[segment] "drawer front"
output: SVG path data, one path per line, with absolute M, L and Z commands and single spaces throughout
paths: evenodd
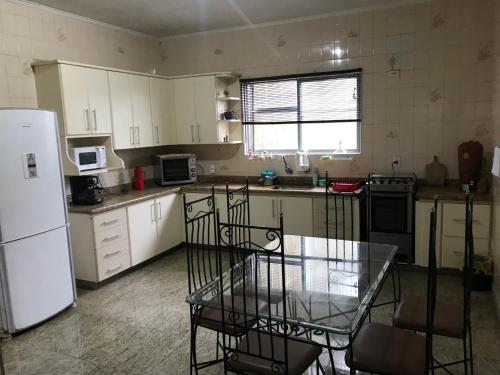
M 118 209 L 101 214 L 93 216 L 94 233 L 97 233 L 101 231 L 106 230 L 128 224 L 127 223 L 126 210 L 127 209 L 123 208 L 122 209 Z
M 358 198 L 352 198 L 352 202 L 350 196 L 343 197 L 339 197 L 329 196 L 328 202 L 329 212 L 330 215 L 333 215 L 336 210 L 339 216 L 344 215 L 344 211 L 346 215 L 351 215 L 353 211 L 357 211 L 359 206 Z M 314 211 L 315 215 L 325 215 L 326 207 L 326 198 L 314 198 Z
M 127 225 L 123 225 L 108 229 L 107 230 L 95 233 L 96 249 L 99 249 L 103 247 L 108 246 L 112 244 L 124 241 L 128 241 L 128 234 Z
M 448 268 L 454 268 L 461 269 L 463 265 L 463 261 L 465 246 L 464 241 L 466 240 L 462 237 L 456 237 L 444 236 L 442 243 L 442 251 L 441 266 Z M 489 251 L 489 239 L 482 239 L 474 238 L 474 253 L 478 255 L 487 255 Z
M 465 204 L 444 204 L 443 217 L 443 234 L 446 236 L 450 236 L 465 237 Z M 490 230 L 490 206 L 486 205 L 474 205 L 473 230 L 474 238 L 488 239 Z
M 99 282 L 109 277 L 119 273 L 129 268 L 130 268 L 130 255 L 127 247 L 127 250 L 123 250 L 122 251 L 123 247 L 112 251 L 111 246 L 109 250 L 106 254 L 113 254 L 106 257 L 106 256 L 101 257 L 98 261 L 98 274 Z M 112 253 L 115 251 L 121 251 L 114 254 Z
M 329 230 L 329 237 L 332 238 L 352 240 L 359 240 L 359 234 L 355 233 L 353 236 L 352 229 L 347 229 L 343 230 L 343 228 L 339 227 L 336 235 L 335 228 L 330 227 Z M 314 236 L 317 237 L 326 237 L 326 226 L 315 226 L 314 229 Z
M 343 217 L 339 212 L 336 216 L 334 212 L 330 212 L 328 219 L 330 231 L 331 230 L 335 231 L 335 226 L 338 226 L 338 231 L 341 231 L 344 227 L 347 229 L 352 229 L 355 225 L 354 220 L 351 215 L 346 215 Z M 314 217 L 314 226 L 322 227 L 326 227 L 326 215 L 318 215 Z

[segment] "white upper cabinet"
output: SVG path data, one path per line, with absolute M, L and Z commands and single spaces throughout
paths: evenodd
M 215 76 L 200 76 L 196 77 L 180 78 L 174 80 L 175 105 L 175 113 L 177 133 L 177 144 L 214 144 L 218 142 L 217 135 L 217 120 L 216 89 Z
M 173 81 L 160 78 L 149 77 L 151 104 L 151 108 L 153 131 L 153 136 L 154 146 L 176 144 L 177 138 L 175 126 L 174 103 L 174 85 Z
M 35 66 L 37 91 L 40 108 L 57 111 L 61 136 L 109 135 L 112 131 L 111 122 L 111 113 L 109 97 L 109 90 L 107 76 L 107 72 L 103 70 L 67 64 L 52 64 Z
M 153 146 L 153 130 L 151 118 L 151 107 L 148 77 L 138 75 L 109 71 L 109 81 L 112 115 L 114 146 L 115 149 L 122 149 Z

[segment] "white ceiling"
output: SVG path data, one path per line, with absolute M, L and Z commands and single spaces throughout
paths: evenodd
M 272 22 L 282 21 L 298 18 L 317 16 L 327 13 L 346 11 L 361 8 L 414 2 L 417 0 L 30 0 L 33 2 L 92 19 L 128 29 L 159 37 L 171 36 Z

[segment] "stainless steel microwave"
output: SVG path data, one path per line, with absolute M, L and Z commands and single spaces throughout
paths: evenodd
M 99 169 L 108 167 L 107 166 L 106 146 L 91 146 L 89 147 L 76 147 L 69 150 L 71 159 L 78 167 L 80 171 L 85 171 Z
M 164 154 L 154 156 L 154 172 L 155 182 L 159 185 L 173 185 L 178 184 L 193 183 L 197 181 L 196 162 L 196 155 L 192 154 Z

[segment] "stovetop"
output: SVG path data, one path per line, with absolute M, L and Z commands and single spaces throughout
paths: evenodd
M 396 174 L 392 175 L 375 174 L 371 174 L 369 178 L 370 189 L 373 191 L 392 191 L 415 192 L 416 186 L 417 178 L 415 174 Z

